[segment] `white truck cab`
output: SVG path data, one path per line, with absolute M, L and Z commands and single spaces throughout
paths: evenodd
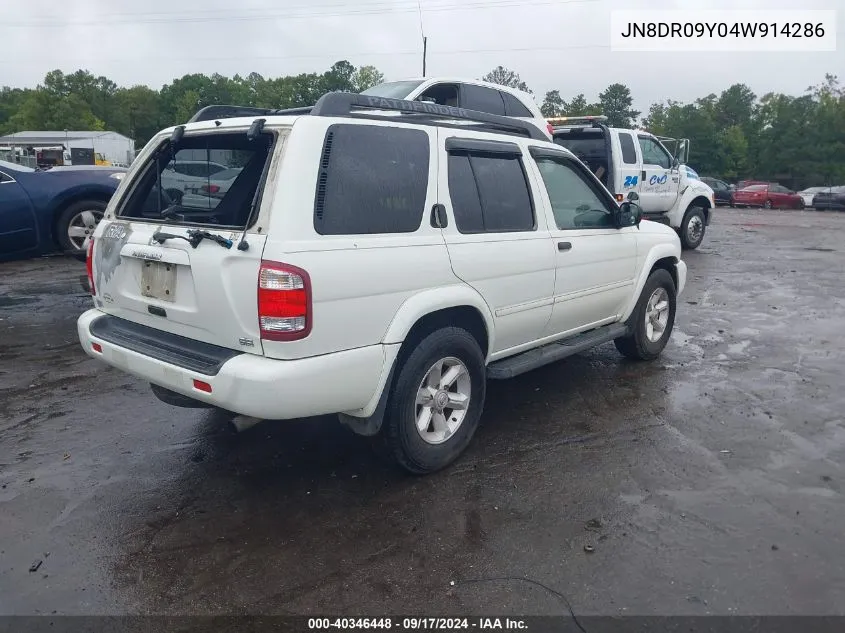
M 554 127 L 554 142 L 572 151 L 601 181 L 619 202 L 624 201 L 630 192 L 637 192 L 644 218 L 669 225 L 677 231 L 685 248 L 694 249 L 701 244 L 715 203 L 713 190 L 699 178 L 697 173 L 686 165 L 689 149 L 689 140 L 658 137 L 646 131 L 607 127 L 605 116 L 586 116 L 582 117 L 563 117 L 547 119 Z M 665 144 L 675 145 L 672 152 Z

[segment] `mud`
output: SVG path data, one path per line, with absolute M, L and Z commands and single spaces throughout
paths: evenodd
M 328 418 L 261 424 L 236 436 L 221 413 L 175 409 L 156 401 L 145 384 L 88 359 L 79 348 L 74 319 L 91 304 L 81 281 L 85 266 L 73 260 L 50 258 L 2 265 L 0 297 L 0 614 L 92 614 L 115 613 L 210 614 L 567 613 L 564 597 L 577 614 L 845 614 L 845 503 L 845 336 L 845 214 L 719 210 L 700 250 L 686 253 L 690 283 L 679 304 L 676 330 L 662 358 L 650 364 L 625 363 L 611 344 L 507 382 L 492 383 L 481 428 L 467 454 L 451 468 L 423 479 L 406 476 L 378 459 L 367 443 Z

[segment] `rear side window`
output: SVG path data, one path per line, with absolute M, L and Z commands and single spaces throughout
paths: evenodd
M 507 116 L 518 117 L 533 118 L 531 111 L 516 98 L 516 97 L 509 93 L 502 91 L 500 93 L 504 102 Z
M 461 107 L 468 109 L 496 115 L 505 115 L 505 108 L 501 93 L 499 91 L 484 87 L 468 84 L 462 85 L 462 92 Z
M 338 235 L 400 233 L 414 232 L 419 229 L 424 212 L 429 172 L 429 137 L 423 130 L 378 126 L 337 124 L 328 129 L 323 149 L 315 199 L 314 228 L 321 235 Z
M 535 228 L 534 209 L 521 159 L 517 156 L 466 152 L 462 151 L 449 153 L 448 166 L 449 190 L 457 228 L 462 233 L 531 231 Z
M 623 163 L 628 164 L 637 164 L 637 157 L 634 142 L 632 136 L 627 133 L 620 133 L 619 136 Z
M 173 147 L 169 141 L 164 141 L 142 169 L 127 199 L 118 213 L 120 217 L 172 224 L 193 224 L 242 229 L 246 224 L 255 203 L 260 202 L 260 188 L 273 146 L 273 135 L 264 133 L 251 141 L 244 131 L 185 136 Z M 225 182 L 215 179 L 215 173 L 221 170 L 221 165 L 226 165 L 231 179 Z M 179 174 L 196 176 L 190 179 L 180 178 Z M 251 221 L 255 221 L 257 213 L 253 213 Z

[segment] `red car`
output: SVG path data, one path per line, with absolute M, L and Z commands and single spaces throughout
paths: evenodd
M 796 193 L 778 184 L 755 184 L 734 192 L 734 202 L 736 206 L 744 206 L 763 207 L 768 209 L 775 208 L 784 208 L 803 209 L 805 205 L 802 197 Z

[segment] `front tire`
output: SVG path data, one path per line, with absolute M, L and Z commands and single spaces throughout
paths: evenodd
M 468 446 L 477 428 L 486 396 L 486 370 L 484 356 L 476 339 L 467 331 L 455 326 L 434 331 L 417 344 L 401 365 L 388 404 L 386 419 L 381 431 L 389 456 L 404 469 L 414 474 L 428 474 L 446 467 L 458 458 Z
M 659 356 L 668 342 L 674 325 L 676 309 L 676 288 L 671 275 L 665 269 L 655 269 L 647 280 L 630 320 L 631 334 L 614 340 L 617 350 L 625 356 L 635 360 L 653 360 Z
M 89 242 L 93 235 L 96 227 L 103 218 L 107 204 L 99 200 L 83 200 L 70 205 L 61 212 L 56 224 L 56 234 L 59 247 L 67 254 L 78 257 L 85 255 Z
M 764 205 L 763 205 L 765 209 L 771 209 L 773 208 L 773 204 L 771 200 L 769 199 L 767 199 L 764 203 Z
M 704 210 L 700 207 L 690 207 L 686 213 L 683 219 L 679 234 L 681 239 L 682 245 L 685 249 L 694 249 L 698 247 L 703 240 L 706 229 L 706 220 Z

